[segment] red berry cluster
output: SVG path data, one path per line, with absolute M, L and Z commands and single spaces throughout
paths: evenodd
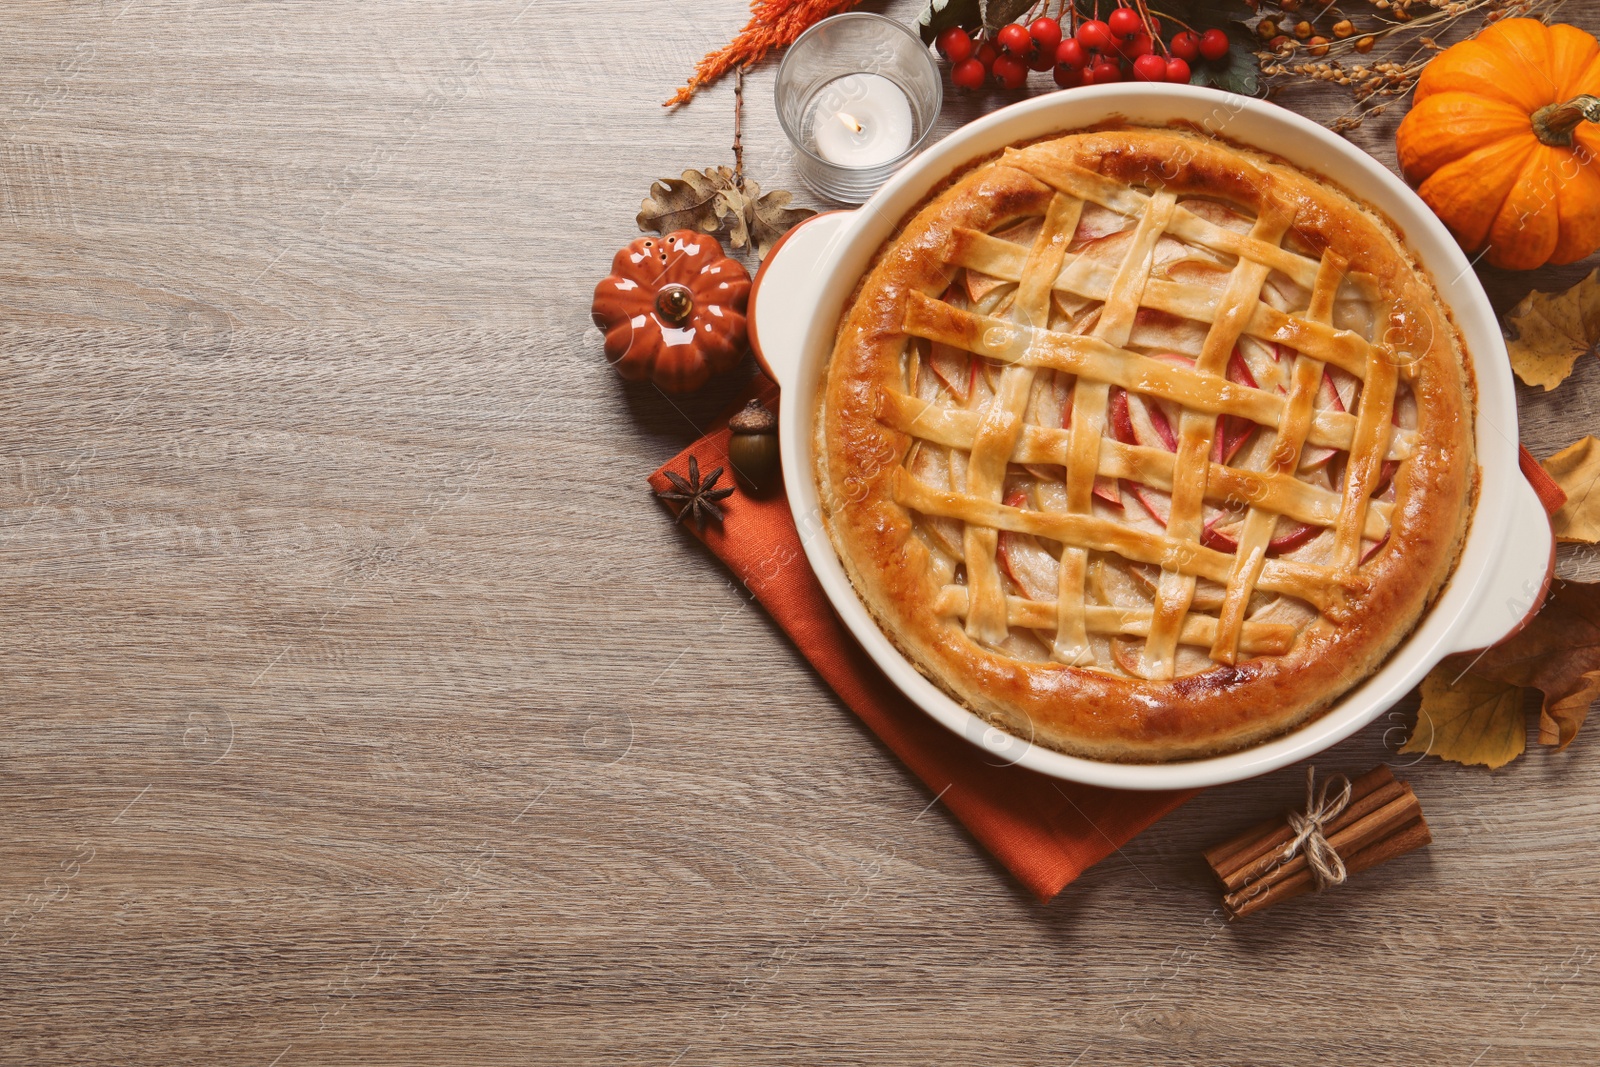
M 1186 28 L 1164 41 L 1157 21 L 1139 8 L 1124 5 L 1111 10 L 1106 19 L 1081 19 L 1071 37 L 1065 36 L 1059 20 L 1044 16 L 1025 26 L 1016 22 L 1000 28 L 993 41 L 976 40 L 962 27 L 947 28 L 935 39 L 939 52 L 952 63 L 951 80 L 959 88 L 976 91 L 991 81 L 1006 89 L 1022 88 L 1030 71 L 1053 70 L 1054 82 L 1065 88 L 1130 80 L 1189 83 L 1192 63 L 1198 60 L 1219 61 L 1228 55 L 1229 41 L 1224 31 L 1215 28 L 1199 33 Z

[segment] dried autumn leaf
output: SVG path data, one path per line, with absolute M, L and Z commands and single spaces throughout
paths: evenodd
M 1494 770 L 1508 763 L 1525 751 L 1527 730 L 1522 688 L 1452 668 L 1448 663 L 1439 665 L 1424 679 L 1421 689 L 1422 700 L 1415 728 L 1399 752 L 1431 755 L 1468 765 L 1482 765 Z
M 1544 693 L 1540 722 L 1540 742 L 1565 748 L 1573 740 L 1600 692 L 1600 584 L 1557 581 L 1543 606 L 1521 631 L 1477 657 L 1470 665 L 1471 674 L 1508 684 L 1536 688 Z
M 734 248 L 752 247 L 759 259 L 763 258 L 782 235 L 795 225 L 816 213 L 810 210 L 785 207 L 793 197 L 787 190 L 777 190 L 761 196 L 759 184 L 747 178 L 744 190 L 728 189 L 719 196 L 724 217 L 729 221 L 730 242 Z
M 1545 469 L 1567 494 L 1567 502 L 1551 518 L 1557 538 L 1561 541 L 1595 543 L 1600 540 L 1600 439 L 1588 436 L 1541 462 Z
M 1524 751 L 1526 726 L 1522 708 L 1526 689 L 1542 691 L 1539 742 L 1565 748 L 1577 734 L 1600 691 L 1600 585 L 1558 581 L 1538 613 L 1518 633 L 1481 654 L 1451 656 L 1432 671 L 1423 682 L 1417 726 L 1400 752 L 1429 754 L 1461 763 L 1500 767 Z
M 722 190 L 733 186 L 734 174 L 730 167 L 718 167 L 700 171 L 692 169 L 684 171 L 680 179 L 662 178 L 652 184 L 649 196 L 643 201 L 636 221 L 641 231 L 654 231 L 664 234 L 683 229 L 713 233 L 722 224 L 717 199 Z
M 1531 292 L 1508 315 L 1503 325 L 1512 367 L 1523 382 L 1552 390 L 1569 376 L 1578 358 L 1593 349 L 1600 336 L 1600 268 L 1562 293 Z
M 758 258 L 763 258 L 780 237 L 790 229 L 816 214 L 815 210 L 787 207 L 793 195 L 785 190 L 775 190 L 754 202 L 751 231 Z
M 681 228 L 711 233 L 727 225 L 731 247 L 738 249 L 750 246 L 761 259 L 787 230 L 816 213 L 808 209 L 787 208 L 793 194 L 780 189 L 763 195 L 757 182 L 746 178 L 741 189 L 734 169 L 721 166 L 700 171 L 687 169 L 680 179 L 660 178 L 652 186 L 650 196 L 643 201 L 636 222 L 641 230 L 668 233 Z
M 735 189 L 727 189 L 718 194 L 718 214 L 727 221 L 729 230 L 729 244 L 735 248 L 744 248 L 749 242 L 749 228 L 747 220 L 747 214 L 749 207 L 748 194 Z

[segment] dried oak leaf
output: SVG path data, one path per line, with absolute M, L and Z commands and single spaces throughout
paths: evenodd
M 1578 358 L 1593 349 L 1600 336 L 1600 268 L 1561 293 L 1530 292 L 1507 316 L 1503 326 L 1513 370 L 1526 383 L 1552 390 L 1569 376 Z
M 1567 502 L 1551 518 L 1557 538 L 1562 541 L 1593 543 L 1600 542 L 1600 439 L 1588 436 L 1541 462 L 1545 469 L 1567 494 Z
M 816 213 L 808 209 L 787 208 L 793 194 L 779 189 L 762 196 L 758 183 L 747 179 L 743 191 L 731 187 L 720 194 L 719 199 L 730 228 L 730 243 L 735 248 L 752 247 L 758 258 L 763 259 L 780 237 L 794 226 Z
M 793 226 L 816 213 L 810 210 L 786 207 L 793 195 L 781 189 L 762 195 L 758 183 L 746 178 L 741 190 L 733 168 L 721 166 L 700 171 L 687 169 L 680 179 L 660 178 L 652 185 L 650 196 L 643 201 L 636 221 L 641 231 L 668 233 L 682 228 L 712 233 L 727 225 L 730 245 L 737 250 L 749 246 L 763 259 L 780 237 Z
M 719 198 L 722 191 L 734 187 L 734 171 L 726 166 L 701 170 L 687 169 L 679 179 L 661 178 L 652 184 L 649 196 L 643 200 L 636 221 L 641 231 L 654 231 L 664 234 L 685 229 L 712 233 L 722 225 Z
M 1522 688 L 1441 664 L 1424 679 L 1421 688 L 1422 699 L 1415 728 L 1398 752 L 1433 755 L 1446 760 L 1496 769 L 1510 762 L 1525 750 L 1527 729 Z

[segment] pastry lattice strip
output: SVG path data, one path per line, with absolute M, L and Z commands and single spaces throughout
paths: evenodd
M 1151 273 L 1156 244 L 1173 216 L 1176 196 L 1168 191 L 1151 198 L 1135 230 L 1129 249 L 1110 284 L 1092 338 L 1120 353 L 1128 342 L 1143 293 Z M 1109 384 L 1104 378 L 1078 378 L 1073 391 L 1072 423 L 1065 460 L 1068 511 L 1085 516 L 1092 511 L 1092 489 L 1104 433 Z M 1059 565 L 1057 634 L 1052 653 L 1056 659 L 1075 664 L 1093 660 L 1085 614 L 1088 553 L 1085 547 L 1066 541 Z M 1060 336 L 1036 329 L 1031 349 L 1045 337 Z
M 1136 637 L 1148 637 L 1153 612 L 1148 609 L 1133 609 L 1102 605 L 1088 605 L 1085 610 L 1087 627 L 1091 633 Z M 1292 647 L 1297 632 L 1291 624 L 1282 623 L 1245 622 L 1240 643 L 1242 651 L 1261 654 L 1286 654 Z M 1008 623 L 1013 627 L 1052 630 L 1056 624 L 1058 607 L 1052 602 L 1040 602 L 1017 596 L 1007 596 L 1006 601 Z M 1204 615 L 1190 615 L 1183 622 L 1179 637 L 1182 643 L 1207 648 L 1214 642 L 1217 619 Z M 934 606 L 935 614 L 965 618 L 968 612 L 969 592 L 968 587 L 951 585 L 942 588 Z
M 1252 505 L 1240 535 L 1235 564 L 1218 617 L 1216 639 L 1210 653 L 1214 661 L 1235 663 L 1247 608 L 1279 516 L 1276 512 Z M 1273 474 L 1292 473 L 1296 469 L 1309 427 L 1313 401 L 1324 372 L 1324 363 L 1302 352 L 1295 357 L 1285 415 L 1278 425 L 1271 469 Z M 1331 318 L 1333 300 L 1348 263 L 1332 252 L 1325 253 L 1312 292 L 1308 317 L 1319 320 Z M 1341 514 L 1335 520 L 1335 525 L 1344 517 L 1345 505 L 1341 498 Z
M 1235 499 L 1249 501 L 1294 520 L 1318 526 L 1334 526 L 1343 506 L 1343 496 L 1281 473 L 1257 472 L 1210 462 L 1205 480 L 1206 501 L 1219 505 Z M 886 426 L 928 442 L 965 451 L 970 450 L 979 416 L 977 412 L 916 398 L 897 391 L 884 392 L 878 417 Z M 1136 482 L 1164 492 L 1172 492 L 1176 458 L 1173 453 L 1152 447 L 1126 444 L 1110 437 L 1102 439 L 1097 474 L 1102 478 Z M 1011 460 L 1016 464 L 1053 464 L 1067 447 L 1068 433 L 1064 430 L 1030 424 L 1024 425 Z M 1388 531 L 1393 505 L 1376 500 L 1367 511 L 1362 537 L 1380 541 Z M 1389 458 L 1399 460 L 1410 453 L 1401 449 L 1405 439 L 1396 434 Z
M 1270 651 L 1243 611 L 1254 589 L 1290 595 L 1332 615 L 1353 585 L 1362 542 L 1386 536 L 1393 506 L 1369 500 L 1383 461 L 1409 456 L 1415 435 L 1389 426 L 1400 369 L 1381 349 L 1330 323 L 1344 264 L 1334 256 L 1315 261 L 1280 246 L 1290 220 L 1265 208 L 1249 234 L 1240 234 L 1180 208 L 1170 191 L 1148 195 L 1070 164 L 1042 162 L 1012 150 L 1004 160 L 1057 189 L 1040 232 L 1030 249 L 974 230 L 957 229 L 947 244 L 948 263 L 1019 284 L 1008 318 L 972 313 L 915 292 L 908 294 L 904 331 L 1002 364 L 995 400 L 981 413 L 884 393 L 880 419 L 901 432 L 970 452 L 965 492 L 928 487 L 902 470 L 895 471 L 894 498 L 918 513 L 961 521 L 967 585 L 945 590 L 943 613 L 964 616 L 969 635 L 997 644 L 1013 626 L 1055 632 L 1053 655 L 1066 662 L 1082 662 L 1090 631 L 1147 637 L 1143 669 L 1155 678 L 1173 675 L 1175 645 L 1209 642 L 1213 658 L 1231 662 L 1234 652 Z M 1114 632 L 1102 607 L 1086 603 L 1086 553 L 1095 549 L 1163 568 L 1153 608 L 1133 624 L 1122 608 Z M 1029 533 L 1061 543 L 1058 599 L 1054 605 L 1005 596 L 995 558 L 999 530 Z M 1104 434 L 1108 391 L 1114 385 L 1182 407 L 1180 447 L 1177 455 L 1117 442 Z M 1093 516 L 1090 493 L 1096 476 L 1133 479 L 1174 494 L 1174 510 L 1164 537 Z M 1125 348 L 1141 306 L 1211 324 L 1202 356 L 1193 369 L 1146 357 Z M 1236 259 L 1222 292 L 1152 277 L 1154 244 L 1165 233 Z M 1293 391 L 1286 397 L 1226 380 L 1226 358 L 1242 334 L 1294 349 Z M 1139 219 L 1122 263 L 1115 268 L 1064 252 L 1086 200 Z M 1278 434 L 1271 471 L 1242 471 L 1208 460 L 1217 417 L 1239 416 Z M 1065 468 L 1068 512 L 1038 512 L 1000 504 L 1006 468 L 1009 462 L 1053 464 Z M 1325 567 L 1265 556 L 1265 542 L 1280 515 L 1335 530 L 1334 564 Z M 1023 414 L 1039 367 L 1076 375 L 1070 430 L 1025 425 Z M 1222 553 L 1199 543 L 1202 502 L 1251 502 L 1239 553 Z M 1344 493 L 1323 491 L 1293 477 L 1300 450 L 1306 443 L 1349 452 Z M 1087 337 L 1046 328 L 1052 289 L 1101 301 L 1096 329 Z M 1358 414 L 1311 408 L 1323 363 L 1339 367 L 1363 382 Z M 1304 316 L 1283 312 L 1261 301 L 1261 287 L 1273 269 L 1312 289 L 1311 307 Z M 1188 613 L 1197 577 L 1227 585 L 1224 607 L 1216 618 Z
M 1073 373 L 1083 380 L 1117 386 L 1209 414 L 1240 416 L 1260 425 L 1273 426 L 1282 421 L 1288 398 L 1124 350 L 1094 337 L 1018 327 L 1001 319 L 963 310 L 913 291 L 907 298 L 903 329 L 910 334 L 959 348 L 1000 363 L 1013 363 Z M 1315 413 L 1307 443 L 1349 451 L 1354 443 L 1359 419 L 1348 413 L 1324 410 Z
M 1174 463 L 1173 489 L 1167 526 L 1169 535 L 1197 542 L 1203 533 L 1204 486 L 1218 416 L 1186 409 L 1180 421 L 1179 445 Z M 1249 308 L 1263 306 L 1259 296 L 1271 268 L 1250 258 L 1239 258 L 1232 272 L 1218 313 L 1212 321 L 1195 367 L 1197 373 L 1222 380 L 1232 353 L 1247 322 Z M 1175 673 L 1177 644 L 1195 592 L 1195 577 L 1164 569 L 1155 593 L 1153 621 L 1139 668 L 1148 677 L 1170 678 Z M 1292 213 L 1274 207 L 1270 187 L 1265 194 L 1267 207 L 1252 226 L 1251 237 L 1277 246 L 1292 221 Z M 1221 625 L 1214 635 L 1213 648 L 1225 640 Z
M 1083 550 L 1113 553 L 1133 562 L 1150 564 L 1226 584 L 1233 570 L 1233 554 L 1157 534 L 1089 514 L 1042 511 L 1014 507 L 927 485 L 900 468 L 892 474 L 892 491 L 896 503 L 925 515 L 948 517 L 969 525 L 1033 535 Z M 1264 562 L 1258 588 L 1303 599 L 1325 613 L 1336 610 L 1341 596 L 1354 581 L 1341 569 L 1271 557 Z
M 982 416 L 973 438 L 967 472 L 967 490 L 972 496 L 995 503 L 1001 499 L 1006 471 L 1023 424 L 1023 414 L 1033 387 L 1034 369 L 1025 363 L 1016 362 L 1002 370 L 994 401 Z M 1048 281 L 1057 275 L 1068 243 L 1077 226 L 1083 201 L 1058 195 L 1052 198 L 1044 223 L 1028 255 L 1012 309 L 1012 320 L 1035 336 L 1047 325 L 1051 292 Z M 965 625 L 970 636 L 995 643 L 1005 638 L 1008 626 L 1003 588 L 997 563 L 997 530 L 968 523 L 963 534 L 963 551 L 971 602 Z

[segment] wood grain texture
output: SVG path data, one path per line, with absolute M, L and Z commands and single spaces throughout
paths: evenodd
M 746 18 L 741 2 L 165 4 L 132 1 L 19 8 L 0 42 L 0 320 L 5 352 L 0 477 L 0 1064 L 1039 1064 L 1592 1064 L 1600 945 L 1600 764 L 1592 731 L 1561 756 L 1539 749 L 1494 775 L 1425 759 L 1400 771 L 1422 797 L 1437 843 L 1338 891 L 1226 927 L 1199 851 L 1298 797 L 1302 768 L 1206 793 L 1044 907 L 1031 903 L 852 718 L 740 590 L 662 516 L 642 481 L 725 403 L 737 380 L 682 401 L 620 383 L 602 361 L 587 304 L 652 177 L 728 159 L 732 86 L 717 86 L 676 115 L 656 105 Z M 1523 393 L 1524 440 L 1547 456 L 1600 422 L 1600 360 L 1589 358 L 1557 393 Z M 747 167 L 767 189 L 796 183 L 770 101 L 771 63 L 748 78 Z M 1403 708 L 1317 762 L 1353 771 L 1396 756 Z M 1498 306 L 1576 278 L 1587 266 L 1485 279 Z M 1357 138 L 1392 166 L 1392 115 Z M 1562 573 L 1600 579 L 1598 554 L 1567 549 Z M 1290 102 L 1325 119 L 1342 105 L 1315 93 Z M 948 129 L 995 103 L 987 99 L 948 106 Z M 1565 15 L 1592 26 L 1600 4 L 1580 0 Z

